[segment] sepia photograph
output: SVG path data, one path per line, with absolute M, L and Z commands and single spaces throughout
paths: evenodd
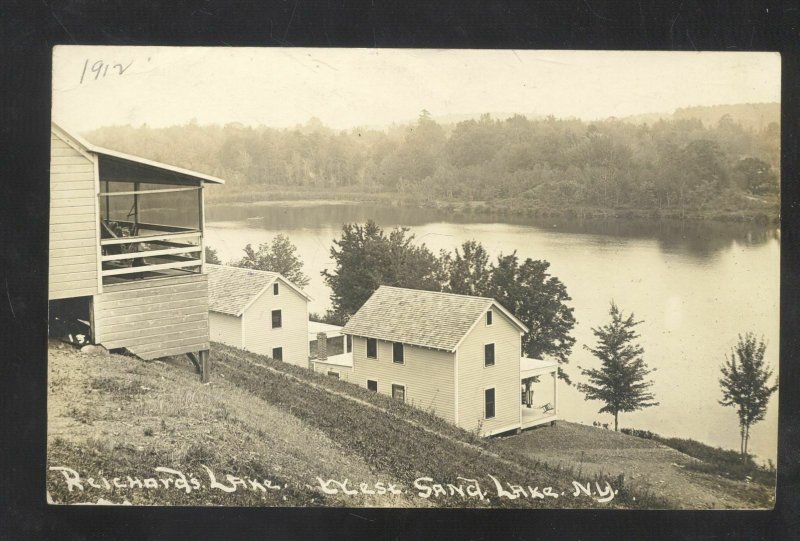
M 777 53 L 542 50 L 179 47 L 58 45 L 53 50 L 50 144 L 46 503 L 163 506 L 609 509 L 772 509 L 775 505 L 778 445 L 781 221 L 781 56 Z

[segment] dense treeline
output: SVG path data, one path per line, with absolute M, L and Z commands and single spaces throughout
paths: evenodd
M 379 130 L 332 131 L 315 119 L 293 129 L 252 128 L 237 124 L 202 126 L 195 123 L 160 129 L 124 126 L 107 127 L 88 134 L 88 138 L 98 144 L 220 176 L 228 181 L 227 193 L 262 192 L 275 189 L 344 190 L 355 192 L 385 192 L 461 201 L 527 201 L 556 208 L 593 207 L 655 209 L 740 209 L 778 201 L 780 127 L 775 121 L 762 128 L 745 127 L 727 113 L 712 125 L 690 117 L 639 124 L 612 119 L 594 122 L 550 117 L 532 120 L 518 114 L 502 121 L 487 115 L 453 125 L 440 125 L 424 110 L 414 124 Z

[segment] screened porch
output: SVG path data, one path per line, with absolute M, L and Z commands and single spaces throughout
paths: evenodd
M 165 169 L 163 164 L 153 165 L 145 159 L 132 160 L 126 155 L 100 154 L 99 159 L 99 186 L 98 201 L 101 259 L 101 277 L 104 285 L 147 279 L 202 273 L 204 264 L 204 212 L 203 193 L 204 181 L 218 181 L 212 177 L 201 177 L 196 173 L 189 174 L 178 168 Z

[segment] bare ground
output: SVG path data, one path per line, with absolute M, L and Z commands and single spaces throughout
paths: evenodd
M 604 474 L 614 477 L 624 475 L 625 484 L 641 493 L 650 492 L 665 498 L 674 507 L 684 509 L 736 509 L 771 508 L 774 504 L 774 491 L 765 486 L 753 483 L 745 483 L 690 470 L 685 467 L 698 460 L 676 450 L 653 441 L 607 430 L 558 420 L 554 427 L 544 426 L 515 435 L 495 440 L 495 445 L 535 458 L 553 466 L 571 469 L 579 479 L 584 474 Z
M 166 466 L 188 462 L 200 450 L 201 458 L 224 456 L 231 462 L 224 467 L 257 461 L 278 478 L 292 484 L 305 484 L 316 477 L 357 479 L 366 482 L 387 481 L 386 475 L 376 477 L 367 464 L 319 431 L 286 412 L 233 385 L 220 377 L 203 386 L 189 361 L 180 360 L 145 362 L 138 359 L 119 355 L 83 355 L 68 345 L 51 342 L 49 358 L 48 415 L 48 444 L 51 466 L 56 465 L 53 447 L 71 446 L 96 455 L 127 452 L 143 456 L 169 457 L 166 463 L 151 466 Z M 339 505 L 373 506 L 377 500 L 384 506 L 403 507 L 412 505 L 407 497 L 397 495 L 378 500 L 350 496 Z M 49 472 L 48 477 L 52 482 L 61 481 L 56 472 Z M 326 495 L 326 505 L 336 504 Z M 266 502 L 271 506 L 281 502 Z

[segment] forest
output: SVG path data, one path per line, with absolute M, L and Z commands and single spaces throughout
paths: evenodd
M 778 104 L 751 104 L 747 105 L 680 109 L 673 114 L 654 117 L 592 121 L 570 118 L 511 116 L 502 120 L 489 114 L 456 123 L 440 123 L 425 109 L 414 122 L 386 127 L 336 131 L 315 118 L 293 128 L 252 127 L 236 123 L 224 125 L 200 125 L 195 122 L 165 128 L 110 126 L 85 134 L 89 140 L 99 145 L 219 176 L 227 181 L 226 187 L 209 192 L 210 202 L 246 202 L 264 199 L 281 199 L 280 194 L 305 194 L 309 199 L 342 194 L 388 194 L 400 201 L 491 202 L 494 208 L 585 209 L 648 210 L 647 216 L 683 217 L 693 214 L 719 214 L 776 221 L 779 207 L 780 131 Z

